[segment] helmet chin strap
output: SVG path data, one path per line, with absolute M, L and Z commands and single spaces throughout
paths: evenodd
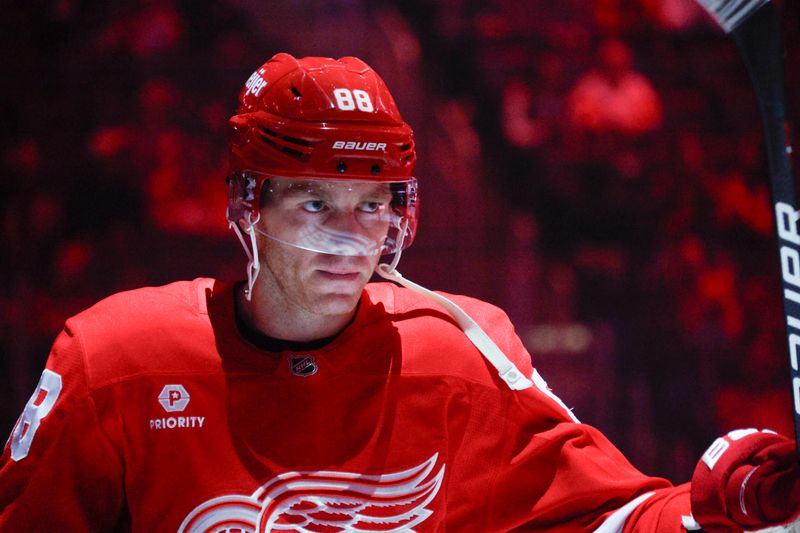
M 247 271 L 248 278 L 245 293 L 246 300 L 251 302 L 252 294 L 252 289 L 260 271 L 260 263 L 259 259 L 254 226 L 260 219 L 260 212 L 255 220 L 252 220 L 250 211 L 245 216 L 246 225 L 245 232 L 249 235 L 250 247 L 246 241 L 241 230 L 237 223 L 233 222 L 229 222 L 229 226 L 233 229 L 243 247 L 248 258 Z
M 453 301 L 440 294 L 434 292 L 405 278 L 396 270 L 402 251 L 402 246 L 408 224 L 406 219 L 401 231 L 397 248 L 393 261 L 389 264 L 379 264 L 375 271 L 383 278 L 397 283 L 428 298 L 441 306 L 451 315 L 467 337 L 497 371 L 501 379 L 513 390 L 523 390 L 531 387 L 535 384 L 525 376 L 471 317 Z

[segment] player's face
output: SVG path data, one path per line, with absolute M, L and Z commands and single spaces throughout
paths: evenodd
M 304 183 L 294 180 L 291 185 L 272 182 L 272 192 L 262 211 L 264 226 L 262 244 L 260 251 L 271 291 L 278 291 L 285 302 L 312 314 L 331 315 L 347 313 L 355 308 L 363 288 L 371 276 L 378 262 L 380 249 L 389 227 L 388 213 L 392 196 L 388 185 L 365 182 L 351 182 L 340 186 L 316 187 L 313 182 Z M 318 250 L 334 250 L 357 255 L 341 255 L 333 253 L 322 253 Z
M 256 230 L 272 239 L 307 250 L 327 254 L 347 256 L 372 256 L 381 253 L 391 223 L 400 219 L 391 206 L 392 197 L 390 184 L 359 181 L 313 180 L 271 178 L 262 191 L 263 205 L 260 223 L 256 226 Z

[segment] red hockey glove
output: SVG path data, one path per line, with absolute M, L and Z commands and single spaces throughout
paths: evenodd
M 800 518 L 800 464 L 795 453 L 794 442 L 773 432 L 749 429 L 734 431 L 716 440 L 703 455 L 694 472 L 691 485 L 691 504 L 693 517 L 708 533 L 726 532 L 758 529 L 770 526 L 787 525 Z

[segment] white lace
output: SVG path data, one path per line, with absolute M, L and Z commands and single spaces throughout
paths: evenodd
M 250 248 L 247 244 L 237 223 L 229 222 L 229 226 L 233 229 L 243 247 L 248 259 L 247 270 L 248 282 L 245 294 L 247 301 L 251 300 L 253 287 L 260 270 L 260 265 L 254 227 L 260 218 L 260 212 L 255 221 L 251 220 L 251 214 L 249 211 L 246 215 L 247 226 L 244 231 L 249 234 L 250 239 Z
M 426 297 L 440 305 L 451 315 L 462 330 L 469 339 L 497 371 L 499 375 L 512 390 L 523 390 L 533 386 L 533 382 L 527 378 L 511 361 L 485 332 L 467 313 L 451 300 L 440 294 L 434 292 L 403 277 L 396 269 L 402 250 L 402 242 L 408 222 L 406 222 L 400 233 L 400 239 L 394 259 L 390 264 L 379 264 L 376 271 L 383 278 L 397 283 Z

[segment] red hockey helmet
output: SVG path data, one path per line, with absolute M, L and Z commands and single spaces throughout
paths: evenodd
M 240 94 L 237 114 L 230 119 L 230 159 L 228 220 L 233 224 L 243 222 L 259 232 L 283 242 L 313 251 L 346 255 L 366 255 L 395 252 L 411 244 L 416 228 L 416 183 L 412 175 L 415 159 L 413 132 L 403 120 L 388 89 L 380 77 L 364 62 L 351 56 L 338 59 L 311 57 L 301 59 L 282 53 L 273 57 L 251 75 Z M 270 197 L 300 190 L 321 198 L 337 187 L 359 191 L 358 182 L 379 184 L 391 192 L 391 199 L 383 216 L 389 223 L 387 237 L 377 248 L 359 244 L 336 229 L 332 230 L 320 223 L 290 236 L 274 234 L 265 220 L 256 225 L 262 214 L 269 219 Z M 298 241 L 297 233 L 307 236 Z

